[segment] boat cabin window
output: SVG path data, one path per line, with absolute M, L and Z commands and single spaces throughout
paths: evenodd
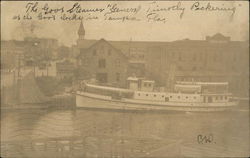
M 144 80 L 140 80 L 142 81 L 139 83 L 140 90 L 145 91 L 153 91 L 154 87 L 154 85 L 153 81 Z
M 165 100 L 167 102 L 170 100 L 168 99 L 170 98 L 166 97 Z

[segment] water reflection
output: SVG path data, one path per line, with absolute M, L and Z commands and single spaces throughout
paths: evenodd
M 6 154 L 13 154 L 12 148 L 18 148 L 20 152 L 17 154 L 26 157 L 43 156 L 48 157 L 48 154 L 60 157 L 66 156 L 69 157 L 95 157 L 105 156 L 110 157 L 114 156 L 121 157 L 165 156 L 201 156 L 204 154 L 214 156 L 228 156 L 227 154 L 238 156 L 242 156 L 246 155 L 249 148 L 248 137 L 249 131 L 248 124 L 248 112 L 207 113 L 150 113 L 94 111 L 93 110 L 49 110 L 15 111 L 2 113 L 1 118 L 1 139 L 4 143 L 15 145 L 19 143 L 19 146 L 13 147 L 2 145 Z M 199 144 L 197 141 L 197 135 L 213 135 L 213 141 L 208 143 Z M 23 147 L 25 143 L 30 147 Z

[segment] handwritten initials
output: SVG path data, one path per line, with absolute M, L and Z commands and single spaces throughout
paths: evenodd
M 197 136 L 197 142 L 200 144 L 212 143 L 213 141 L 213 135 L 212 134 L 206 135 L 201 135 L 201 134 Z

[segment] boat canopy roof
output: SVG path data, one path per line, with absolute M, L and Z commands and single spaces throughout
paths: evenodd
M 176 85 L 175 86 L 175 91 L 193 91 L 200 92 L 201 90 L 201 86 L 199 85 L 182 85 L 178 84 Z
M 188 85 L 194 85 L 209 86 L 227 86 L 228 84 L 228 82 L 195 82 L 181 81 L 177 81 L 177 84 Z
M 201 85 L 186 85 L 176 84 L 175 87 L 178 88 L 189 88 L 200 89 L 201 87 Z
M 204 96 L 230 96 L 233 94 L 231 93 L 204 93 L 200 95 Z

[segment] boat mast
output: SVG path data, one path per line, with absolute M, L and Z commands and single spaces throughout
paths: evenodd
M 132 38 L 130 36 L 129 45 L 129 57 L 131 57 L 131 46 Z
M 18 54 L 18 59 L 17 74 L 17 81 L 16 96 L 17 102 L 19 105 L 20 101 L 20 87 L 21 89 L 20 84 L 20 70 L 21 60 L 20 62 L 21 58 L 21 56 L 22 55 Z

